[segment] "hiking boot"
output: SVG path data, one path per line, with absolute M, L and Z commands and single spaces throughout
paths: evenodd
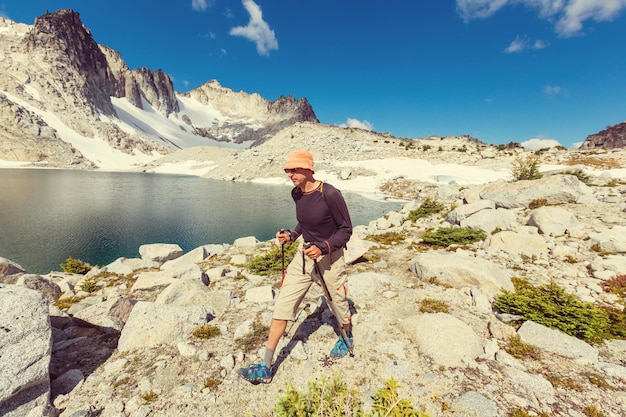
M 253 364 L 245 368 L 240 368 L 237 372 L 241 377 L 251 383 L 256 385 L 261 383 L 266 384 L 270 383 L 272 379 L 272 372 L 270 368 L 268 368 L 265 362 L 258 364 Z
M 349 345 L 344 341 L 343 337 L 340 337 L 331 351 L 330 356 L 332 358 L 341 358 L 345 356 L 349 351 L 353 344 L 353 337 L 349 337 Z

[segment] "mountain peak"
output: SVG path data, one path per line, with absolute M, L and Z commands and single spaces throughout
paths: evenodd
M 130 69 L 119 52 L 96 42 L 91 33 L 82 23 L 79 13 L 71 9 L 64 9 L 38 16 L 33 25 L 17 24 L 7 19 L 0 20 L 0 100 L 8 105 L 0 107 L 0 132 L 4 141 L 0 154 L 0 159 L 59 167 L 96 166 L 109 169 L 143 163 L 174 150 L 197 146 L 250 147 L 262 143 L 287 126 L 302 121 L 319 123 L 310 104 L 304 98 L 297 100 L 291 95 L 281 96 L 275 101 L 266 100 L 257 93 L 235 92 L 213 80 L 185 94 L 175 92 L 170 76 L 161 69 L 153 70 L 144 67 Z M 53 153 L 47 150 L 52 139 L 56 140 Z M 29 149 L 23 150 L 26 137 Z
M 70 9 L 64 9 L 53 13 L 48 13 L 37 18 L 33 27 L 26 35 L 23 42 L 26 53 L 32 58 L 26 71 L 31 75 L 31 79 L 38 84 L 38 90 L 48 97 L 50 102 L 56 104 L 54 111 L 77 111 L 88 116 L 93 116 L 99 113 L 112 116 L 115 112 L 110 100 L 112 93 L 109 81 L 110 77 L 106 58 L 99 48 L 88 29 L 84 27 L 77 12 Z

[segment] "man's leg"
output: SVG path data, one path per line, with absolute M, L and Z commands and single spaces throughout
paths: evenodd
M 287 320 L 273 319 L 270 325 L 267 343 L 267 348 L 274 350 L 277 346 L 280 339 L 284 333 L 286 329 L 288 321 Z
M 264 362 L 240 369 L 238 372 L 243 378 L 253 383 L 268 383 L 271 381 L 273 372 L 272 368 L 274 353 L 277 346 L 287 326 L 289 320 L 295 320 L 295 314 L 297 309 L 313 282 L 309 273 L 302 274 L 302 251 L 301 246 L 287 269 L 287 273 L 275 302 L 273 316 L 268 335 L 265 354 L 264 355 Z
M 325 255 L 321 260 L 317 262 L 321 273 L 332 297 L 332 301 L 326 300 L 332 304 L 331 312 L 336 315 L 337 322 L 343 329 L 348 340 L 345 340 L 342 334 L 337 342 L 331 352 L 330 356 L 334 358 L 340 358 L 351 352 L 353 341 L 351 321 L 351 317 L 347 295 L 347 277 L 345 269 L 345 263 L 342 248 L 329 255 Z
M 287 326 L 287 320 L 273 319 L 270 325 L 269 331 L 264 360 L 268 367 L 270 367 L 273 361 L 274 353 L 280 339 L 284 333 Z

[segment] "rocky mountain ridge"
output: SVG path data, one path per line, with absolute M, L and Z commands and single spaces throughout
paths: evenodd
M 165 155 L 175 149 L 201 145 L 248 147 L 262 142 L 289 124 L 302 121 L 319 122 L 306 98 L 297 100 L 291 96 L 283 96 L 272 102 L 256 94 L 238 93 L 223 87 L 215 80 L 184 94 L 176 92 L 169 76 L 161 70 L 152 71 L 146 68 L 130 69 L 117 51 L 96 43 L 88 29 L 84 27 L 77 12 L 67 9 L 39 16 L 32 27 L 0 18 L 0 99 L 9 105 L 0 107 L 1 134 L 0 159 L 12 161 L 26 161 L 63 167 L 74 166 L 89 168 L 97 164 L 85 157 L 71 137 L 73 133 L 92 141 L 104 141 L 113 148 L 127 154 L 135 152 L 150 156 L 154 151 Z M 125 102 L 140 110 L 153 110 L 162 116 L 163 123 L 173 124 L 177 130 L 165 131 L 157 126 L 153 131 L 145 128 L 120 107 Z M 121 104 L 114 99 L 124 100 Z
M 157 154 L 165 155 L 173 150 L 199 146 L 246 148 L 257 146 L 271 138 L 283 129 L 302 122 L 320 123 L 306 98 L 296 99 L 292 96 L 282 96 L 274 101 L 266 100 L 256 93 L 236 92 L 221 86 L 217 80 L 212 80 L 193 90 L 183 93 L 175 92 L 169 76 L 160 69 L 153 71 L 146 68 L 130 69 L 118 52 L 108 46 L 97 44 L 90 32 L 82 23 L 78 13 L 68 9 L 39 16 L 32 26 L 0 18 L 0 103 L 0 159 L 7 161 L 29 162 L 38 166 L 110 169 L 97 154 L 93 154 L 84 143 L 101 142 L 137 161 L 132 165 L 141 165 Z M 583 145 L 585 149 L 623 147 L 624 143 L 619 125 L 588 137 Z M 159 123 L 142 119 L 153 110 L 161 117 Z M 322 130 L 334 127 L 319 125 Z
M 603 148 L 607 149 L 612 148 L 626 148 L 626 121 L 613 126 L 607 126 L 606 129 L 594 134 L 588 136 L 581 146 L 582 149 L 592 149 Z

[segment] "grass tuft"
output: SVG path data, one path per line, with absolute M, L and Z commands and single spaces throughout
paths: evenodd
M 439 312 L 448 313 L 449 307 L 447 303 L 443 301 L 430 298 L 426 298 L 421 301 L 419 311 L 426 313 L 435 313 Z
M 195 328 L 192 332 L 192 336 L 196 338 L 205 339 L 210 339 L 217 336 L 221 334 L 220 329 L 216 326 L 206 324 Z

